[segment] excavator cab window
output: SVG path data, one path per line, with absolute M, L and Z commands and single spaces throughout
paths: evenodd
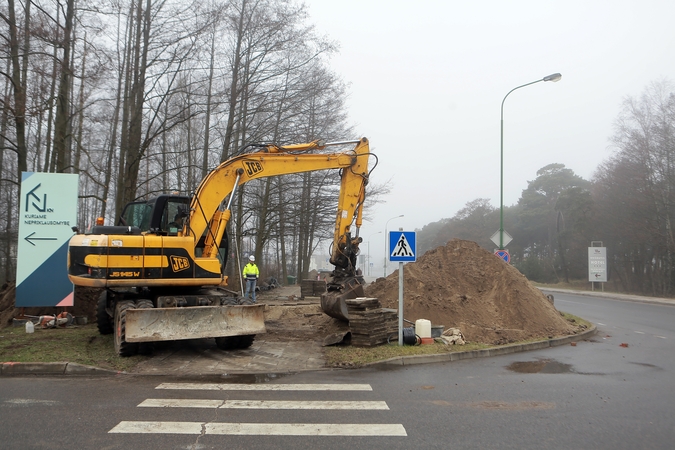
M 179 198 L 170 198 L 167 202 L 163 212 L 161 229 L 167 231 L 169 235 L 175 235 L 183 229 L 185 219 L 188 215 L 188 205 L 185 201 L 185 199 Z
M 150 227 L 151 213 L 153 205 L 145 202 L 134 202 L 126 205 L 126 206 L 119 220 L 118 225 L 138 228 L 142 231 L 148 231 Z
M 190 198 L 185 196 L 165 195 L 161 195 L 147 201 L 141 202 L 133 202 L 126 205 L 118 222 L 118 225 L 129 227 L 137 227 L 142 232 L 150 232 L 164 234 L 175 234 L 183 228 L 183 222 L 188 215 Z

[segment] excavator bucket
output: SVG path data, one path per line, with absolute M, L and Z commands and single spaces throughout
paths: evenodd
M 321 309 L 329 316 L 345 321 L 349 320 L 346 300 L 365 296 L 363 285 L 355 278 L 349 278 L 341 283 L 334 283 L 328 286 L 328 291 L 321 296 Z
M 126 341 L 131 342 L 142 342 L 221 337 L 243 335 L 252 335 L 265 333 L 264 316 L 264 304 L 258 305 L 212 306 L 165 308 L 129 309 L 126 314 Z

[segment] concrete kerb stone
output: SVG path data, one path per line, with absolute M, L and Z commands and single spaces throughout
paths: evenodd
M 582 340 L 592 336 L 598 331 L 595 325 L 581 333 L 574 335 L 523 344 L 516 344 L 479 350 L 463 351 L 426 355 L 401 356 L 385 360 L 366 364 L 363 366 L 394 365 L 412 365 L 444 362 L 487 357 L 516 353 L 558 346 L 563 345 Z
M 17 362 L 6 362 L 2 364 L 2 375 L 36 374 L 53 375 L 63 374 L 67 365 L 67 362 L 53 362 L 49 363 L 35 362 L 25 362 L 21 363 Z
M 65 366 L 64 374 L 71 375 L 84 375 L 88 376 L 97 375 L 101 375 L 105 376 L 110 375 L 115 375 L 125 373 L 121 371 L 117 371 L 99 368 L 94 366 L 89 366 L 76 363 L 67 363 L 66 368 Z
M 558 293 L 575 295 L 611 299 L 611 300 L 639 302 L 644 303 L 659 304 L 675 306 L 675 299 L 653 297 L 649 297 L 627 294 L 621 294 L 608 292 L 588 291 L 583 291 L 566 289 L 542 287 L 538 287 L 538 289 L 544 292 Z
M 120 372 L 103 369 L 97 367 L 65 362 L 5 362 L 0 364 L 0 375 L 4 376 L 27 375 L 84 375 L 88 376 L 95 375 L 112 375 L 120 373 Z

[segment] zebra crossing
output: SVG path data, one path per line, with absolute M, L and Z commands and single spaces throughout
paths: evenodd
M 189 422 L 157 421 L 121 421 L 108 433 L 141 434 L 162 434 L 292 436 L 408 436 L 402 424 L 361 423 L 259 423 Z M 385 401 L 360 400 L 356 401 L 334 400 L 234 400 L 208 399 L 193 399 L 185 398 L 177 399 L 147 398 L 136 407 L 143 408 L 191 408 L 216 409 L 295 410 L 311 410 L 324 411 L 327 416 L 332 411 L 388 411 L 389 407 Z M 259 384 L 193 383 L 163 383 L 154 388 L 158 390 L 206 391 L 256 391 L 260 392 L 291 391 L 322 392 L 328 395 L 332 392 L 362 392 L 373 391 L 369 384 Z

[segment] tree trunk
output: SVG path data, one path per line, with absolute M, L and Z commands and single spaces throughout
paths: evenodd
M 8 0 L 8 10 L 10 45 L 10 53 L 12 64 L 12 80 L 14 95 L 14 117 L 16 136 L 16 149 L 18 161 L 16 179 L 19 185 L 21 182 L 21 173 L 27 171 L 26 125 L 25 119 L 26 109 L 26 101 L 25 80 L 20 79 L 22 71 L 20 66 L 19 51 L 18 32 L 16 22 L 14 0 Z
M 247 0 L 242 0 L 238 20 L 236 44 L 234 54 L 234 58 L 232 68 L 232 77 L 228 102 L 228 118 L 221 156 L 221 162 L 227 160 L 230 154 L 234 131 L 235 118 L 235 114 L 237 107 L 239 74 L 241 67 L 241 49 L 244 36 L 244 22 Z
M 212 99 L 212 90 L 214 73 L 215 55 L 215 30 L 214 30 L 211 37 L 210 60 L 207 92 L 204 132 L 204 139 L 202 157 L 202 179 L 205 178 L 209 170 L 209 156 L 210 134 L 211 105 Z
M 70 110 L 69 105 L 71 72 L 70 59 L 71 47 L 72 27 L 74 12 L 74 0 L 67 0 L 67 5 L 63 38 L 63 56 L 61 60 L 61 69 L 58 93 L 57 96 L 57 105 L 54 130 L 54 152 L 56 156 L 56 171 L 60 173 L 69 169 L 67 150 L 67 141 L 69 133 Z
M 81 78 L 80 87 L 78 97 L 78 129 L 76 143 L 76 148 L 73 169 L 74 173 L 80 173 L 80 162 L 83 145 L 82 141 L 83 137 L 84 121 L 84 100 L 85 96 L 84 94 L 86 58 L 86 33 L 85 31 L 83 43 Z

